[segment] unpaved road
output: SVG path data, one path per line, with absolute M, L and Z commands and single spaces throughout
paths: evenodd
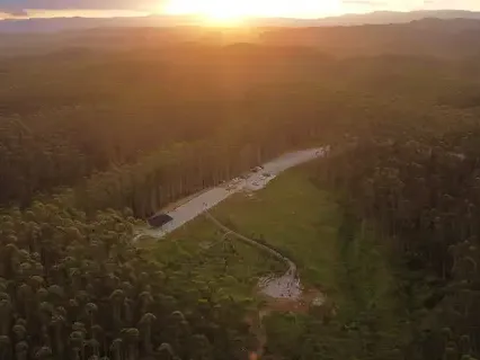
M 324 148 L 314 148 L 285 154 L 263 165 L 261 170 L 247 174 L 242 178 L 238 178 L 209 190 L 200 193 L 168 213 L 174 219 L 158 229 L 150 229 L 142 231 L 143 234 L 151 236 L 155 238 L 161 238 L 199 216 L 207 210 L 215 206 L 230 196 L 241 191 L 256 191 L 265 187 L 271 180 L 284 171 L 295 166 L 308 162 L 314 159 L 322 157 L 329 151 L 328 147 Z

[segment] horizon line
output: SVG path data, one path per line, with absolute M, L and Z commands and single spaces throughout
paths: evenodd
M 5 17 L 0 17 L 0 21 L 42 20 L 55 19 L 96 19 L 135 18 L 170 17 L 170 18 L 179 17 L 201 17 L 201 15 L 192 13 L 178 14 L 173 14 L 158 12 L 144 12 L 125 10 L 77 10 L 84 14 L 73 14 L 69 15 L 67 10 L 61 12 L 62 14 L 57 16 L 53 15 L 49 16 L 27 16 Z M 417 10 L 376 10 L 360 12 L 347 12 L 340 14 L 333 14 L 322 16 L 306 17 L 290 16 L 248 16 L 248 18 L 255 19 L 277 19 L 300 20 L 316 20 L 332 18 L 337 18 L 352 15 L 369 15 L 379 13 L 403 14 L 429 12 L 453 12 L 480 13 L 478 10 L 454 9 L 437 9 L 433 10 L 425 9 L 419 9 Z M 43 15 L 47 11 L 40 10 Z M 111 13 L 109 15 L 101 13 Z

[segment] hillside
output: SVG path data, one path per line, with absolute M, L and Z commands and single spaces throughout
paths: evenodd
M 197 27 L 186 27 L 114 28 L 65 32 L 54 34 L 37 33 L 33 34 L 7 33 L 0 34 L 0 58 L 65 50 L 71 48 L 76 50 L 113 51 L 130 51 L 150 49 L 160 51 L 166 48 L 184 48 L 196 44 L 201 47 L 235 44 L 265 45 L 278 47 L 309 48 L 334 56 L 366 56 L 386 54 L 445 57 L 453 58 L 476 57 L 480 55 L 480 46 L 477 40 L 480 35 L 480 20 L 455 19 L 449 20 L 426 19 L 403 24 L 313 27 L 264 27 L 226 29 Z

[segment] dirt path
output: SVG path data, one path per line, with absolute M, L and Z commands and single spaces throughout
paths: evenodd
M 266 244 L 264 244 L 254 239 L 249 238 L 227 227 L 218 220 L 207 211 L 205 211 L 204 215 L 226 234 L 233 235 L 239 240 L 270 254 L 286 264 L 289 268 L 283 276 L 276 278 L 272 276 L 261 280 L 259 284 L 260 290 L 263 294 L 273 299 L 288 299 L 296 301 L 300 299 L 302 292 L 301 284 L 297 274 L 297 267 L 294 262 Z M 264 317 L 268 316 L 270 312 L 275 309 L 268 307 L 259 310 L 257 315 L 251 322 L 252 327 L 256 335 L 258 342 L 258 347 L 256 351 L 250 354 L 250 359 L 258 359 L 262 357 L 267 340 L 266 332 L 263 323 Z
M 203 214 L 218 228 L 223 231 L 225 235 L 233 235 L 239 240 L 247 244 L 255 247 L 275 257 L 286 264 L 289 267 L 285 274 L 280 277 L 270 276 L 260 280 L 259 285 L 260 293 L 266 296 L 266 304 L 255 314 L 250 316 L 248 320 L 258 341 L 258 346 L 256 350 L 250 354 L 250 359 L 261 359 L 267 342 L 266 330 L 263 324 L 263 319 L 273 312 L 277 311 L 282 312 L 306 313 L 311 306 L 324 306 L 326 299 L 324 295 L 320 291 L 313 289 L 304 290 L 298 276 L 296 264 L 290 259 L 269 246 L 254 239 L 249 238 L 231 229 L 223 224 L 207 211 Z
M 220 222 L 207 211 L 205 211 L 204 215 L 216 225 L 216 226 L 227 234 L 233 235 L 241 241 L 268 253 L 286 264 L 288 269 L 283 276 L 279 277 L 270 276 L 260 280 L 259 286 L 262 293 L 270 297 L 279 299 L 283 298 L 292 300 L 299 299 L 302 293 L 301 284 L 298 277 L 296 264 L 290 259 L 286 257 L 273 248 L 254 239 L 249 238 L 229 228 Z

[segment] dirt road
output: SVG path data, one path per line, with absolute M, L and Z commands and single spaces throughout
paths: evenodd
M 285 154 L 271 161 L 266 163 L 255 171 L 250 172 L 241 178 L 234 179 L 222 185 L 200 193 L 196 196 L 190 197 L 188 201 L 184 202 L 179 206 L 167 213 L 174 219 L 158 229 L 150 229 L 142 231 L 142 233 L 157 238 L 161 238 L 199 216 L 207 210 L 215 206 L 230 196 L 241 191 L 256 191 L 265 187 L 271 180 L 284 171 L 295 166 L 299 165 L 324 156 L 329 151 L 328 147 L 324 148 L 314 148 Z

